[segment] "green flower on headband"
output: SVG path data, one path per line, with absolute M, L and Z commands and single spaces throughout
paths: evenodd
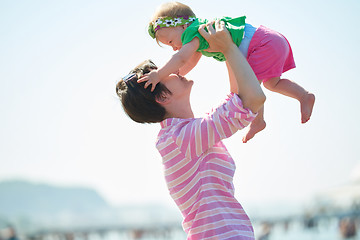
M 155 35 L 156 31 L 162 28 L 169 27 L 174 27 L 184 25 L 192 22 L 196 20 L 195 16 L 178 16 L 174 18 L 170 17 L 159 18 L 154 22 L 150 23 L 148 26 L 148 31 L 149 35 L 153 38 L 155 38 Z

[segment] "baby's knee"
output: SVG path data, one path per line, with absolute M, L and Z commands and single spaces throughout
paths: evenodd
M 269 90 L 273 90 L 275 88 L 278 83 L 280 79 L 280 77 L 276 77 L 268 79 L 267 79 L 263 81 L 263 83 L 264 87 L 268 89 Z

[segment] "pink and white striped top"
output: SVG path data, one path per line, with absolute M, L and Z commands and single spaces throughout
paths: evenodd
M 161 122 L 161 126 L 156 145 L 163 159 L 165 177 L 170 194 L 183 214 L 183 228 L 188 235 L 187 239 L 195 240 L 216 239 L 254 239 L 254 234 L 251 222 L 240 204 L 234 197 L 233 177 L 235 169 L 235 163 L 221 140 L 229 137 L 238 130 L 247 126 L 257 116 L 243 106 L 241 100 L 236 94 L 230 94 L 223 104 L 202 118 L 181 119 L 177 118 L 170 118 Z

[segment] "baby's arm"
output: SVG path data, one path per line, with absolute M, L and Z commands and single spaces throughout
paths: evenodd
M 183 76 L 184 76 L 188 73 L 196 66 L 200 59 L 202 55 L 201 53 L 196 51 L 191 58 L 187 61 L 185 65 L 179 69 L 179 74 Z
M 172 73 L 179 71 L 179 70 L 196 52 L 199 46 L 199 40 L 198 38 L 194 38 L 193 40 L 186 44 L 182 46 L 182 48 L 175 54 L 174 54 L 171 58 L 164 66 L 159 69 L 151 71 L 150 73 L 146 75 L 142 78 L 137 81 L 140 82 L 146 82 L 144 87 L 147 88 L 151 83 L 152 85 L 151 92 L 155 89 L 156 84 L 162 79 L 168 76 Z

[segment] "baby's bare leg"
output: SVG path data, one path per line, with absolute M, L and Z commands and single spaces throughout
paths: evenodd
M 265 87 L 271 91 L 280 93 L 298 100 L 300 102 L 301 112 L 301 119 L 302 123 L 306 123 L 310 118 L 314 104 L 315 100 L 315 95 L 307 91 L 302 87 L 296 83 L 288 79 L 280 79 L 280 77 L 277 77 L 269 79 L 263 83 Z

